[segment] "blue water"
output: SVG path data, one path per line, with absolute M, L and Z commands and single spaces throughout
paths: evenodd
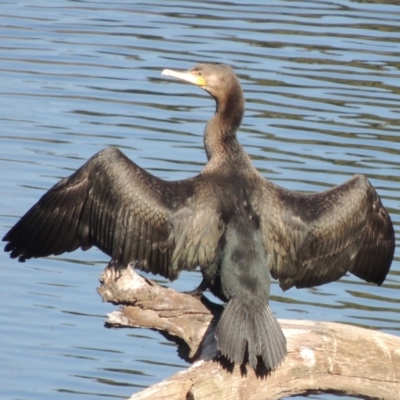
M 116 2 L 60 0 L 56 2 L 0 1 L 0 169 L 2 176 L 0 202 L 0 237 L 6 232 L 42 194 L 63 177 L 69 175 L 97 151 L 114 144 L 138 164 L 159 177 L 170 180 L 182 179 L 200 172 L 206 160 L 202 144 L 202 129 L 214 110 L 214 102 L 196 87 L 161 77 L 163 68 L 186 69 L 198 62 L 224 62 L 233 65 L 240 78 L 246 98 L 246 114 L 238 137 L 265 178 L 290 189 L 316 192 L 341 183 L 356 173 L 365 173 L 377 189 L 399 231 L 399 210 L 400 8 L 395 2 L 311 1 L 196 2 L 184 1 Z M 189 366 L 178 357 L 175 346 L 153 331 L 105 329 L 104 317 L 116 307 L 102 302 L 96 292 L 98 277 L 109 259 L 98 250 L 93 250 L 19 263 L 0 252 L 0 347 L 0 373 L 4 399 L 124 398 Z M 400 266 L 397 254 L 385 284 L 377 288 L 348 275 L 338 282 L 313 289 L 282 292 L 275 282 L 272 287 L 272 306 L 278 318 L 332 321 L 348 323 L 400 335 Z M 200 272 L 184 273 L 172 286 L 181 291 L 198 286 Z M 336 400 L 335 395 L 313 395 L 313 399 Z

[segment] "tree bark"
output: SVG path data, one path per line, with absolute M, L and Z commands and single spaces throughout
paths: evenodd
M 232 366 L 218 355 L 214 334 L 215 324 L 223 308 L 207 301 L 163 287 L 143 278 L 129 267 L 117 278 L 113 269 L 108 268 L 103 272 L 98 292 L 105 301 L 123 305 L 121 309 L 110 314 L 106 323 L 110 326 L 155 328 L 180 342 L 180 355 L 190 361 L 198 360 L 187 370 L 178 373 L 166 380 L 132 396 L 130 400 L 159 399 L 177 400 L 218 399 L 265 399 L 272 400 L 298 394 L 325 392 L 361 396 L 372 399 L 400 400 L 400 338 L 379 332 L 342 324 L 309 321 L 279 320 L 287 340 L 288 354 L 285 360 L 276 370 L 269 373 L 247 367 Z

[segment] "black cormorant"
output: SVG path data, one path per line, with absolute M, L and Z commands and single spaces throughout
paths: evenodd
M 137 268 L 175 280 L 182 269 L 191 270 L 199 266 L 204 277 L 196 293 L 209 289 L 227 304 L 216 328 L 217 345 L 222 354 L 235 363 L 243 364 L 247 349 L 249 364 L 256 368 L 259 356 L 268 369 L 274 369 L 286 355 L 286 342 L 283 333 L 269 306 L 270 276 L 279 280 L 282 289 L 310 287 L 337 280 L 348 272 L 379 285 L 384 281 L 392 262 L 395 242 L 392 223 L 375 190 L 365 176 L 357 175 L 345 183 L 321 193 L 305 194 L 286 190 L 268 181 L 259 174 L 235 136 L 244 114 L 244 100 L 240 84 L 231 67 L 220 64 L 200 64 L 186 72 L 164 70 L 162 74 L 176 77 L 192 83 L 207 91 L 216 100 L 216 112 L 206 125 L 204 139 L 208 162 L 199 175 L 186 180 L 169 182 L 153 176 L 131 161 L 116 148 L 110 147 L 96 154 L 74 173 L 51 188 L 15 225 L 2 240 L 9 242 L 4 249 L 21 261 L 96 246 L 111 257 L 113 263 L 126 265 L 135 261 Z

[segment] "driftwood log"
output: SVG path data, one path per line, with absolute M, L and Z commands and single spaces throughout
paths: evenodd
M 189 360 L 197 360 L 189 369 L 178 373 L 166 380 L 132 396 L 131 400 L 158 399 L 178 400 L 217 399 L 278 399 L 293 395 L 322 392 L 352 395 L 370 399 L 400 400 L 400 337 L 342 324 L 306 321 L 279 320 L 287 340 L 288 354 L 284 362 L 273 372 L 255 371 L 251 368 L 232 366 L 225 363 L 223 358 L 216 358 L 217 350 L 213 332 L 216 321 L 221 311 L 220 306 L 215 307 L 203 300 L 163 287 L 143 278 L 129 267 L 117 279 L 113 269 L 107 269 L 102 273 L 99 293 L 105 301 L 123 305 L 121 309 L 110 314 L 106 322 L 109 326 L 153 328 L 180 342 L 180 355 Z

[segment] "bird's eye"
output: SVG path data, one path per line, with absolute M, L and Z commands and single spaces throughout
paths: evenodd
M 202 71 L 198 71 L 198 76 L 201 77 L 203 76 L 203 72 Z

